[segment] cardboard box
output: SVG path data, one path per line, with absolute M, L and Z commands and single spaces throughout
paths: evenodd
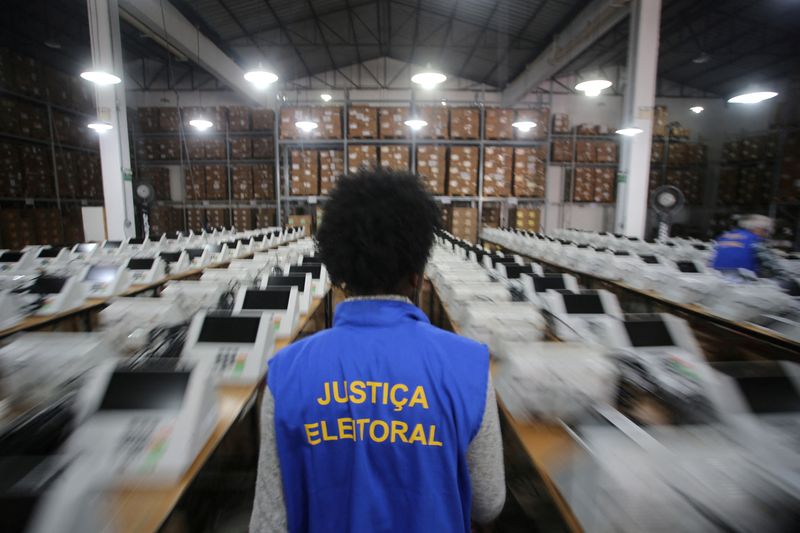
M 450 110 L 450 135 L 452 139 L 480 139 L 480 109 L 472 107 L 452 107 Z
M 593 163 L 596 161 L 596 148 L 594 142 L 590 141 L 577 141 L 576 146 L 576 162 Z
M 501 221 L 501 210 L 500 205 L 494 204 L 484 204 L 481 216 L 481 226 L 484 227 L 499 228 Z
M 583 123 L 576 126 L 576 136 L 593 136 L 601 134 L 600 125 Z
M 688 145 L 681 143 L 670 143 L 668 147 L 668 166 L 685 166 L 689 163 L 688 150 Z
M 169 107 L 160 107 L 158 109 L 159 119 L 158 126 L 160 132 L 177 132 L 179 129 L 179 117 L 177 108 Z
M 558 113 L 553 115 L 553 134 L 569 134 L 571 130 L 570 125 L 569 114 Z
M 228 199 L 228 179 L 225 165 L 205 165 L 206 185 L 206 197 L 211 200 L 224 200 Z
M 180 160 L 181 149 L 180 142 L 177 138 L 165 138 L 161 139 L 155 139 L 156 143 L 155 148 L 155 155 L 157 160 L 164 160 L 175 161 Z
M 509 140 L 513 138 L 513 129 L 512 124 L 514 121 L 514 110 L 510 109 L 492 108 L 485 108 L 485 117 L 484 134 L 486 139 L 495 140 Z
M 287 217 L 287 227 L 306 227 L 306 233 L 308 234 L 314 230 L 313 219 L 312 215 L 306 214 L 292 214 Z
M 253 197 L 257 199 L 262 199 L 271 200 L 275 199 L 275 188 L 274 165 L 268 164 L 257 164 L 252 166 L 251 172 L 253 180 Z
M 252 158 L 252 148 L 251 139 L 248 137 L 235 137 L 230 140 L 231 159 L 237 160 L 248 159 Z
M 201 200 L 206 198 L 206 180 L 205 167 L 200 165 L 194 165 L 184 170 L 185 196 L 186 200 Z
M 211 208 L 206 210 L 206 222 L 208 226 L 213 228 L 220 227 L 228 227 L 228 213 L 227 209 L 223 208 Z
M 291 154 L 290 183 L 290 194 L 293 196 L 300 196 L 319 195 L 319 158 L 317 150 L 308 150 L 292 149 Z
M 601 203 L 611 203 L 615 201 L 615 193 L 616 177 L 614 169 L 610 168 L 594 168 L 594 202 Z
M 232 106 L 228 108 L 228 117 L 229 131 L 236 132 L 251 131 L 250 116 L 250 109 L 243 106 Z
M 17 53 L 11 52 L 11 61 L 13 72 L 13 89 L 17 92 L 37 98 L 44 98 L 45 86 L 40 66 L 37 61 L 29 57 Z
M 483 195 L 491 197 L 506 197 L 511 195 L 513 166 L 513 149 L 509 147 L 487 146 L 484 150 L 483 173 Z
M 514 135 L 516 139 L 543 139 L 547 138 L 550 119 L 550 113 L 548 108 L 541 108 L 537 109 L 525 109 L 516 111 L 516 116 L 514 121 L 533 121 L 537 126 L 527 132 L 514 128 Z
M 410 167 L 410 148 L 406 145 L 385 145 L 380 147 L 380 164 L 381 168 L 395 171 L 408 172 Z
M 197 233 L 201 231 L 206 225 L 206 213 L 204 209 L 198 208 L 187 208 L 185 211 L 186 222 L 185 227 L 186 230 L 191 230 Z
M 23 136 L 35 139 L 48 139 L 50 135 L 46 108 L 37 105 L 20 102 L 16 105 L 19 117 L 19 134 Z M 78 142 L 74 132 L 70 135 L 77 141 L 73 144 L 82 145 L 82 143 Z
M 348 137 L 352 139 L 373 139 L 378 138 L 378 108 L 365 105 L 353 105 L 348 108 Z
M 590 167 L 576 167 L 574 170 L 575 175 L 574 179 L 573 202 L 590 202 L 594 201 L 594 187 L 595 183 L 594 176 L 594 168 Z
M 320 167 L 320 195 L 328 195 L 335 186 L 336 182 L 345 173 L 344 162 L 344 154 L 343 150 L 329 149 L 325 149 L 319 151 Z
M 265 228 L 277 225 L 276 224 L 276 208 L 257 208 L 255 211 L 255 224 L 256 228 Z
M 444 195 L 446 191 L 447 173 L 447 147 L 435 145 L 417 145 L 416 161 L 417 167 L 416 171 L 423 181 L 423 183 L 431 194 L 438 195 Z
M 617 144 L 613 141 L 596 141 L 594 144 L 596 151 L 596 156 L 595 161 L 598 163 L 616 163 L 618 158 Z
M 472 196 L 476 195 L 478 182 L 477 178 L 478 174 L 479 154 L 478 147 L 468 146 L 451 146 L 450 151 L 448 174 L 448 188 L 450 196 Z
M 280 109 L 280 139 L 298 139 L 304 134 L 296 128 L 295 123 L 302 120 L 310 120 L 314 118 L 309 107 L 285 107 Z
M 663 162 L 664 158 L 665 147 L 665 143 L 660 141 L 653 141 L 651 147 L 651 163 L 659 163 Z
M 271 109 L 258 108 L 251 110 L 251 123 L 253 131 L 273 131 L 275 124 L 275 112 Z
M 204 144 L 205 150 L 205 159 L 210 160 L 224 160 L 227 158 L 226 153 L 225 140 L 217 138 L 215 139 L 207 139 Z
M 371 145 L 348 145 L 348 173 L 355 174 L 361 169 L 378 169 L 378 153 L 377 146 Z
M 139 171 L 138 182 L 150 184 L 154 188 L 155 194 L 156 200 L 171 200 L 170 174 L 168 168 L 160 167 L 144 167 Z M 61 171 L 59 171 L 59 181 L 61 178 Z
M 554 162 L 568 162 L 573 161 L 573 140 L 562 139 L 552 141 L 552 151 L 551 160 Z
M 252 171 L 250 165 L 236 165 L 232 167 L 231 173 L 232 193 L 231 197 L 236 200 L 250 200 L 254 198 Z
M 205 154 L 205 140 L 201 138 L 187 138 L 186 143 L 188 150 L 188 157 L 189 161 L 200 161 L 206 159 Z
M 546 177 L 546 164 L 545 159 L 541 157 L 545 147 L 530 148 L 526 147 L 516 147 L 514 151 L 513 195 L 520 197 L 533 197 L 542 198 L 545 196 Z
M 342 108 L 338 106 L 327 106 L 323 107 L 314 108 L 314 115 L 319 127 L 312 132 L 314 138 L 329 139 L 342 139 Z
M 669 130 L 668 131 L 669 117 L 667 106 L 655 106 L 653 116 L 653 136 L 662 137 L 667 137 Z
M 478 212 L 477 208 L 471 207 L 467 207 L 453 206 L 451 210 L 452 224 L 452 232 L 455 237 L 467 240 L 474 243 L 477 241 L 479 227 L 478 222 Z
M 9 98 L 0 97 L 0 130 L 6 133 L 17 134 L 19 133 L 19 114 L 16 100 Z
M 410 137 L 409 127 L 405 125 L 405 121 L 409 118 L 409 107 L 381 107 L 379 112 L 380 122 L 379 124 L 380 138 L 385 139 L 400 139 Z
M 247 230 L 254 229 L 253 222 L 253 210 L 250 208 L 233 208 L 232 211 L 233 218 L 232 222 L 234 227 L 238 230 Z
M 452 205 L 439 205 L 440 217 L 440 228 L 444 230 L 452 233 Z
M 159 131 L 159 117 L 158 108 L 148 107 L 141 107 L 137 109 L 137 115 L 139 130 L 144 133 L 154 133 Z
M 418 106 L 418 112 L 422 119 L 428 122 L 427 126 L 423 128 L 417 133 L 417 137 L 428 139 L 432 138 L 441 139 L 449 139 L 449 118 L 448 107 L 439 105 L 441 106 Z
M 274 159 L 275 155 L 274 150 L 274 142 L 272 137 L 252 137 L 251 141 L 252 143 L 252 157 L 255 159 Z
M 515 228 L 535 232 L 540 232 L 541 218 L 540 210 L 536 208 L 526 207 L 517 207 L 515 211 L 514 218 Z

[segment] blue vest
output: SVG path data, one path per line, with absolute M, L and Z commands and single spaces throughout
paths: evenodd
M 760 237 L 744 229 L 736 229 L 722 234 L 717 240 L 716 253 L 712 263 L 712 267 L 719 270 L 737 269 L 742 268 L 758 273 L 759 265 L 755 246 L 763 240 Z
M 483 345 L 433 327 L 419 308 L 396 300 L 347 301 L 337 306 L 333 327 L 284 348 L 270 361 L 267 382 L 275 402 L 275 429 L 290 532 L 469 532 L 471 502 L 470 479 L 466 459 L 467 447 L 479 430 L 485 406 L 488 371 L 488 349 Z

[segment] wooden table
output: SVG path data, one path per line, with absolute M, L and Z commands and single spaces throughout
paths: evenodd
M 769 329 L 753 324 L 735 321 L 722 317 L 696 304 L 685 304 L 669 300 L 653 291 L 639 289 L 622 282 L 573 270 L 542 259 L 533 257 L 508 249 L 508 252 L 517 254 L 544 265 L 549 271 L 571 274 L 579 279 L 585 288 L 602 288 L 616 294 L 626 312 L 664 312 L 673 314 L 686 320 L 692 328 L 709 360 L 718 361 L 757 359 L 786 360 L 800 362 L 800 343 Z M 487 239 L 482 240 L 505 250 L 502 245 Z
M 552 474 L 569 460 L 569 450 L 574 442 L 565 429 L 557 425 L 534 424 L 515 419 L 504 406 L 502 396 L 497 391 L 498 411 L 513 435 L 504 435 L 505 439 L 516 439 L 524 450 L 531 464 L 541 478 L 565 525 L 572 533 L 582 533 L 583 529 L 555 483 Z M 440 316 L 455 333 L 460 333 L 460 327 L 450 319 L 451 315 L 447 306 L 441 299 L 435 287 L 429 282 L 431 314 L 434 314 L 434 304 L 438 309 Z M 491 372 L 494 376 L 498 365 L 494 359 L 490 363 Z
M 246 414 L 255 401 L 258 391 L 264 384 L 263 376 L 258 382 L 247 385 L 237 385 L 219 386 L 218 393 L 219 419 L 210 437 L 190 467 L 180 480 L 174 485 L 158 489 L 142 488 L 121 489 L 112 491 L 107 530 L 116 533 L 151 533 L 157 531 L 166 521 L 192 482 L 207 462 L 224 437 L 240 418 Z M 290 338 L 277 341 L 275 347 L 276 352 L 295 340 L 330 295 L 330 290 L 324 296 L 314 299 L 308 313 L 300 317 L 298 324 Z

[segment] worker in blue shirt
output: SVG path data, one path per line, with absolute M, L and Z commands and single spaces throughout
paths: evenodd
M 730 230 L 722 234 L 717 240 L 715 254 L 711 264 L 713 268 L 723 271 L 745 269 L 762 275 L 776 264 L 774 258 L 764 245 L 766 239 L 773 233 L 773 222 L 771 218 L 761 215 L 754 214 L 741 217 L 738 222 L 738 228 Z
M 484 523 L 493 520 L 504 506 L 505 494 L 502 448 L 495 396 L 489 374 L 489 353 L 485 346 L 434 327 L 412 300 L 418 293 L 439 220 L 438 208 L 417 177 L 406 173 L 364 171 L 339 180 L 325 206 L 325 215 L 317 234 L 318 250 L 333 283 L 344 290 L 347 299 L 337 306 L 333 327 L 288 346 L 270 360 L 262 409 L 261 444 L 251 532 L 470 532 L 472 521 Z

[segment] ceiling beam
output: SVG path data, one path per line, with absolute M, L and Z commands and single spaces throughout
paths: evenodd
M 516 103 L 541 83 L 555 75 L 625 18 L 630 12 L 628 5 L 623 6 L 616 0 L 594 0 L 577 15 L 549 46 L 524 69 L 522 73 L 506 86 L 503 92 L 503 102 L 507 105 Z
M 119 0 L 120 11 L 151 31 L 177 50 L 187 56 L 195 59 L 199 66 L 216 78 L 223 81 L 226 85 L 250 101 L 257 103 L 263 102 L 263 95 L 259 94 L 243 77 L 244 73 L 240 67 L 208 38 L 197 29 L 170 3 L 156 0 Z

